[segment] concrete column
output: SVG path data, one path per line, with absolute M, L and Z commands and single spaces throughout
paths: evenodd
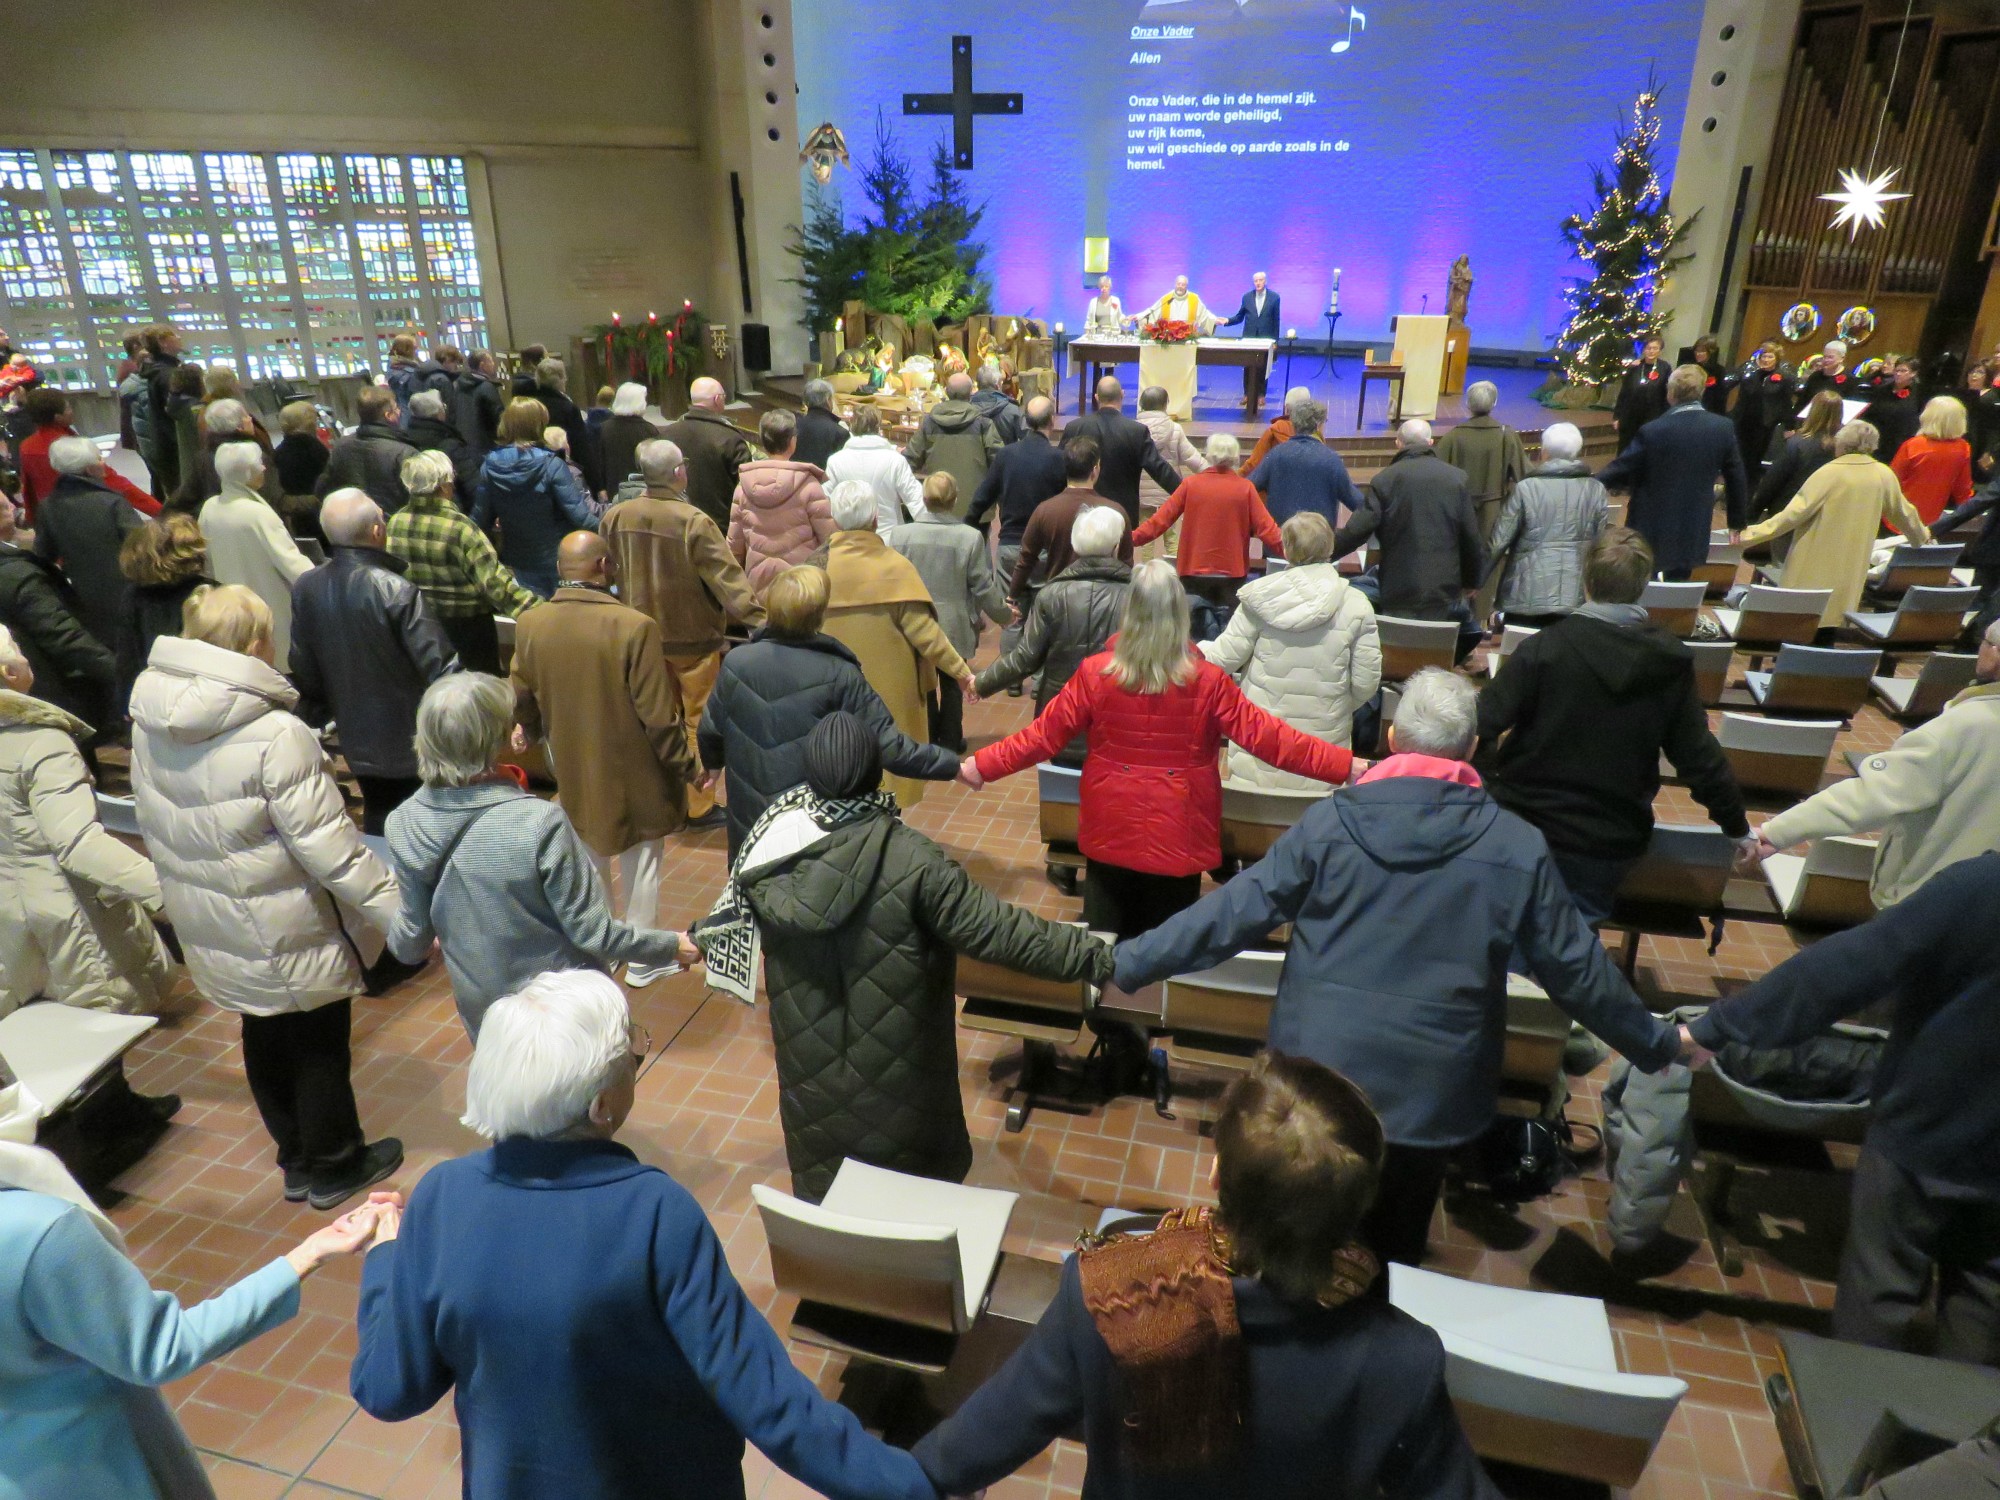
M 741 358 L 740 328 L 747 322 L 765 323 L 771 329 L 773 373 L 796 374 L 802 370 L 808 346 L 798 288 L 786 284 L 796 264 L 784 248 L 803 211 L 790 0 L 696 0 L 695 9 L 703 35 L 694 40 L 703 50 L 702 158 L 707 181 L 710 260 L 708 317 L 731 328 L 738 381 L 748 384 Z M 739 260 L 732 172 L 742 199 L 742 229 L 748 266 L 749 306 L 745 307 L 743 270 Z
M 1666 333 L 1668 355 L 1708 331 L 1719 334 L 1727 357 L 1741 358 L 1746 351 L 1735 348 L 1740 296 L 1766 179 L 1801 0 L 1706 0 L 1694 65 L 1685 92 L 1685 113 L 1671 195 L 1673 210 L 1684 217 L 1700 209 L 1701 218 L 1681 247 L 1695 256 L 1662 288 L 1656 304 L 1669 315 Z M 1724 260 L 1745 167 L 1751 172 L 1735 252 L 1724 287 Z M 1716 323 L 1717 292 L 1723 293 L 1720 326 Z

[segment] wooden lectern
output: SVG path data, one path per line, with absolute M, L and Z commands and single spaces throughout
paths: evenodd
M 1461 393 L 1466 385 L 1466 375 L 1469 356 L 1469 331 L 1464 323 L 1457 319 L 1451 319 L 1444 376 L 1441 386 L 1441 394 L 1454 395 Z
M 1443 383 L 1450 319 L 1442 315 L 1401 315 L 1392 320 L 1396 346 L 1401 352 L 1405 375 L 1400 404 L 1400 417 L 1430 419 L 1436 416 L 1438 399 Z

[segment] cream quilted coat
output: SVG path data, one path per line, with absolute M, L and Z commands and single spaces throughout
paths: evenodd
M 0 689 L 0 1015 L 36 998 L 129 1013 L 156 1010 L 171 974 L 171 962 L 148 916 L 160 907 L 160 888 L 151 863 L 106 832 L 98 821 L 94 792 L 78 744 L 89 728 L 53 704 L 12 691 Z
M 1248 583 L 1240 592 L 1238 606 L 1222 636 L 1200 646 L 1207 658 L 1237 679 L 1249 700 L 1302 732 L 1341 746 L 1350 745 L 1353 713 L 1380 687 L 1381 656 L 1374 610 L 1365 597 L 1344 580 L 1332 563 L 1289 569 Z M 1325 792 L 1325 783 L 1276 770 L 1232 744 L 1226 765 L 1230 782 L 1254 787 Z
M 312 731 L 290 712 L 297 695 L 283 677 L 260 660 L 202 642 L 161 637 L 132 692 L 132 777 L 139 824 L 158 871 L 167 912 L 181 941 L 192 980 L 205 999 L 256 1016 L 310 1010 L 362 991 L 362 966 L 377 959 L 400 902 L 393 875 L 361 841 Z

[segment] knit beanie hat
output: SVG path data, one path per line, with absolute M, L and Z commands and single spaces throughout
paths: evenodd
M 806 739 L 804 754 L 807 783 L 815 794 L 823 798 L 842 799 L 863 796 L 879 788 L 882 773 L 879 745 L 875 735 L 853 713 L 839 710 L 821 719 Z

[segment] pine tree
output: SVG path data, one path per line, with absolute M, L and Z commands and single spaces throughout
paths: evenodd
M 941 137 L 934 145 L 924 197 L 919 202 L 911 166 L 878 113 L 873 156 L 858 172 L 863 193 L 874 212 L 850 227 L 837 189 L 809 188 L 805 223 L 794 232 L 789 248 L 798 259 L 801 273 L 793 282 L 803 288 L 811 326 L 824 329 L 840 316 L 847 301 L 860 300 L 873 311 L 900 315 L 913 322 L 956 323 L 989 305 L 992 287 L 981 266 L 986 248 L 973 239 L 985 209 L 970 203 Z
M 1677 220 L 1668 205 L 1653 159 L 1660 131 L 1658 86 L 1651 76 L 1632 106 L 1630 126 L 1619 133 L 1611 165 L 1591 167 L 1596 206 L 1588 216 L 1573 215 L 1563 220 L 1559 231 L 1592 275 L 1572 280 L 1562 293 L 1571 311 L 1552 351 L 1562 379 L 1572 386 L 1595 386 L 1616 380 L 1645 339 L 1660 333 L 1665 319 L 1654 311 L 1654 297 L 1663 279 L 1691 256 L 1673 254 L 1699 216 Z

